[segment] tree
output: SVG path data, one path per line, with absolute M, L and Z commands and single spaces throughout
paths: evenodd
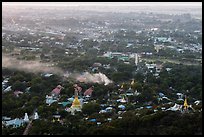
M 28 105 L 37 106 L 40 104 L 40 97 L 39 96 L 35 96 L 33 97 L 32 97 L 30 101 L 29 100 Z
M 100 105 L 99 104 L 94 102 L 89 102 L 91 103 L 84 104 L 82 108 L 82 112 L 85 114 L 91 115 L 92 114 L 96 112 L 99 112 L 100 108 Z
M 23 82 L 25 79 L 25 77 L 21 74 L 23 73 L 17 72 L 17 74 L 16 74 L 9 79 L 9 83 L 10 85 L 17 81 Z
M 18 80 L 12 85 L 12 89 L 15 91 L 16 90 L 24 91 L 26 88 L 26 83 L 21 82 Z

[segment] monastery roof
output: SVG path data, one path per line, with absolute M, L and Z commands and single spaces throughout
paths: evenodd
M 62 87 L 63 86 L 58 85 L 55 89 L 52 90 L 52 93 L 59 95 L 61 91 Z
M 6 126 L 14 125 L 19 126 L 24 123 L 24 120 L 22 119 L 17 118 L 12 120 L 6 121 Z

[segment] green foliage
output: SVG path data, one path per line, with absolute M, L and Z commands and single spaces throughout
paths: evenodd
M 99 112 L 100 108 L 100 105 L 97 103 L 93 102 L 89 102 L 89 103 L 83 105 L 82 110 L 83 113 L 86 114 L 90 115 L 96 112 Z
M 12 84 L 12 88 L 15 92 L 15 90 L 24 91 L 26 88 L 26 83 L 21 82 L 17 80 L 18 81 L 16 81 Z

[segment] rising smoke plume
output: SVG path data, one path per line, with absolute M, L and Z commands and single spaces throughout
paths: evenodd
M 42 72 L 58 74 L 62 75 L 63 73 L 63 72 L 60 68 L 56 67 L 53 67 L 51 64 L 47 63 L 42 63 L 38 61 L 33 61 L 17 60 L 16 58 L 5 55 L 2 55 L 2 67 L 6 68 L 19 70 L 29 72 L 35 73 Z
M 88 72 L 82 73 L 84 74 L 74 73 L 66 73 L 61 69 L 57 67 L 53 67 L 52 65 L 48 63 L 44 63 L 37 61 L 33 61 L 17 60 L 16 58 L 5 55 L 3 55 L 2 58 L 2 67 L 12 69 L 34 73 L 51 73 L 55 74 L 60 75 L 66 78 L 71 78 L 77 81 L 83 82 L 86 83 L 97 83 L 107 85 L 111 83 L 113 82 L 106 76 L 106 75 L 99 72 L 99 73 L 92 74 Z
M 99 73 L 92 74 L 88 72 L 86 72 L 81 75 L 76 76 L 76 80 L 81 82 L 88 83 L 97 83 L 107 85 L 113 82 L 104 74 L 99 72 Z

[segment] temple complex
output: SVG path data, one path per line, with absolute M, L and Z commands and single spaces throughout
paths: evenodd
M 72 115 L 74 115 L 76 111 L 81 111 L 82 107 L 82 102 L 79 100 L 78 95 L 78 90 L 75 90 L 75 94 L 73 102 L 72 101 L 72 106 L 68 109 L 67 110 L 69 113 L 70 111 Z

